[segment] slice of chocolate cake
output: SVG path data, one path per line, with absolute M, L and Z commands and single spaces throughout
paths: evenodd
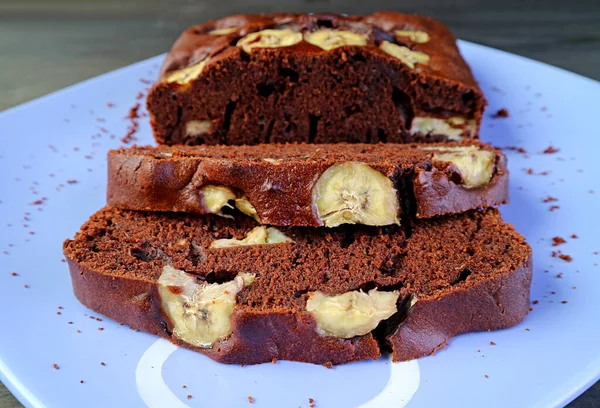
M 452 337 L 465 332 L 506 328 L 519 323 L 529 311 L 529 291 L 531 279 L 531 251 L 524 239 L 493 210 L 417 221 L 407 230 L 398 227 L 282 228 L 259 226 L 250 218 L 230 220 L 211 215 L 193 216 L 172 213 L 138 212 L 107 207 L 91 217 L 74 239 L 65 241 L 64 250 L 70 269 L 75 294 L 84 305 L 121 323 L 168 339 L 225 363 L 249 364 L 281 359 L 324 364 L 334 364 L 379 357 L 382 342 L 390 346 L 395 360 L 407 360 L 430 354 L 444 346 Z
M 235 208 L 264 224 L 280 226 L 336 226 L 343 224 L 390 225 L 412 216 L 423 218 L 500 205 L 508 201 L 508 174 L 504 153 L 472 140 L 468 142 L 426 145 L 410 144 L 362 144 L 219 146 L 136 147 L 111 151 L 108 158 L 108 204 L 124 209 L 230 215 Z
M 391 12 L 380 12 L 367 16 L 346 16 L 334 14 L 285 14 L 237 15 L 191 27 L 180 36 L 165 59 L 159 79 L 148 95 L 147 105 L 156 139 L 160 144 L 226 144 L 231 145 L 296 142 L 319 143 L 352 142 L 374 143 L 458 140 L 477 137 L 486 101 L 468 66 L 459 53 L 455 39 L 447 27 L 432 18 Z

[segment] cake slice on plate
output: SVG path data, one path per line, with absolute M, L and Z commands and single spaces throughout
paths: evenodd
M 387 225 L 404 223 L 411 217 L 424 218 L 499 205 L 508 202 L 508 175 L 505 154 L 471 139 L 467 142 L 440 144 L 302 144 L 242 146 L 186 146 L 136 147 L 111 151 L 108 156 L 108 204 L 126 209 L 156 211 L 172 211 L 202 214 L 213 213 L 229 216 L 235 213 L 234 208 L 264 224 L 279 226 L 322 226 L 333 227 L 343 224 Z
M 445 346 L 452 337 L 466 332 L 506 328 L 518 324 L 529 311 L 529 293 L 531 278 L 531 250 L 523 238 L 501 219 L 497 210 L 476 211 L 454 216 L 414 221 L 409 228 L 345 226 L 333 229 L 259 226 L 249 217 L 232 220 L 216 216 L 130 211 L 107 207 L 91 217 L 74 239 L 65 241 L 64 250 L 69 266 L 75 294 L 82 304 L 108 317 L 137 329 L 163 337 L 223 363 L 250 364 L 282 359 L 330 365 L 380 357 L 382 344 L 391 349 L 395 361 L 403 361 L 431 354 Z

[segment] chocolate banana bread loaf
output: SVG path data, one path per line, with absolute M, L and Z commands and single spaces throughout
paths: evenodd
M 352 361 L 379 357 L 382 343 L 390 346 L 395 361 L 409 360 L 430 354 L 445 346 L 450 338 L 465 332 L 506 328 L 519 323 L 529 311 L 529 293 L 531 277 L 531 251 L 524 239 L 502 220 L 496 209 L 416 221 L 407 230 L 399 227 L 282 228 L 278 229 L 259 226 L 249 217 L 231 220 L 212 215 L 192 216 L 173 213 L 139 212 L 106 207 L 91 217 L 74 239 L 65 241 L 64 248 L 76 296 L 86 306 L 121 323 L 168 339 L 225 363 L 250 364 L 282 359 L 324 364 L 340 364 Z
M 412 144 L 310 144 L 290 145 L 136 147 L 111 151 L 108 158 L 108 204 L 124 209 L 230 215 L 234 207 L 264 224 L 284 226 L 337 226 L 345 223 L 373 225 L 399 224 L 401 219 L 414 215 L 424 218 L 499 205 L 508 201 L 508 174 L 504 153 L 472 140 L 456 143 L 424 145 Z
M 237 15 L 191 27 L 180 36 L 165 59 L 159 79 L 148 94 L 147 105 L 156 139 L 160 144 L 226 144 L 230 145 L 295 142 L 319 143 L 352 142 L 372 143 L 458 140 L 477 137 L 479 127 L 486 101 L 467 64 L 461 57 L 453 36 L 446 26 L 431 18 L 394 12 L 379 12 L 368 16 L 345 16 L 334 14 L 283 14 Z

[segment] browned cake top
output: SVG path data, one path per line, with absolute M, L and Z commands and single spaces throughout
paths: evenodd
M 367 43 L 363 48 L 368 52 L 386 59 L 392 64 L 397 64 L 398 60 L 380 49 L 383 41 L 407 47 L 411 50 L 424 53 L 429 56 L 428 64 L 417 64 L 417 70 L 432 76 L 456 82 L 468 87 L 478 88 L 468 66 L 460 56 L 455 39 L 447 27 L 433 18 L 411 14 L 386 11 L 364 16 L 351 16 L 336 14 L 298 14 L 286 13 L 253 15 L 247 14 L 236 15 L 190 27 L 178 39 L 167 56 L 161 69 L 161 76 L 169 72 L 196 64 L 207 57 L 211 57 L 211 61 L 205 68 L 213 64 L 217 65 L 220 59 L 230 57 L 238 52 L 236 45 L 240 39 L 248 34 L 268 29 L 290 29 L 295 32 L 310 33 L 322 28 L 327 28 L 367 35 Z M 329 52 L 304 40 L 291 46 L 273 49 L 284 54 L 288 52 L 298 52 L 310 54 L 321 54 Z
M 460 287 L 467 287 L 495 276 L 509 274 L 525 263 L 530 254 L 530 248 L 512 226 L 503 223 L 497 210 L 491 210 L 416 222 L 408 235 L 398 227 L 356 227 L 332 229 L 314 228 L 279 228 L 293 242 L 220 248 L 210 246 L 217 239 L 242 239 L 257 225 L 250 219 L 229 220 L 213 216 L 192 216 L 135 212 L 106 207 L 91 218 L 73 240 L 65 242 L 65 256 L 86 268 L 108 275 L 156 282 L 166 264 L 197 275 L 211 282 L 229 280 L 238 273 L 247 272 L 257 274 L 254 283 L 238 295 L 238 306 L 272 311 L 282 307 L 303 310 L 304 295 L 317 290 L 332 295 L 360 289 L 400 289 L 402 296 L 415 295 L 422 299 Z

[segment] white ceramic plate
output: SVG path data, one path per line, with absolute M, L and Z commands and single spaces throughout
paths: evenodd
M 117 147 L 129 124 L 128 113 L 140 91 L 144 92 L 157 74 L 161 56 L 118 70 L 9 110 L 0 115 L 0 319 L 3 329 L 0 338 L 0 378 L 24 405 L 38 407 L 95 406 L 210 407 L 249 406 L 248 396 L 252 396 L 256 407 L 308 406 L 311 397 L 319 407 L 398 406 L 554 407 L 566 404 L 598 379 L 600 372 L 600 249 L 598 211 L 600 207 L 600 172 L 598 168 L 600 83 L 546 65 L 463 41 L 460 46 L 490 102 L 482 128 L 482 138 L 499 146 L 517 146 L 526 149 L 527 154 L 508 151 L 511 174 L 511 204 L 502 209 L 504 217 L 526 236 L 534 252 L 533 310 L 523 323 L 509 330 L 464 335 L 451 341 L 448 347 L 434 356 L 402 364 L 392 364 L 386 360 L 350 364 L 329 370 L 320 366 L 287 362 L 244 367 L 220 365 L 199 354 L 176 348 L 167 342 L 107 320 L 97 320 L 95 314 L 78 303 L 72 293 L 66 264 L 62 260 L 61 241 L 74 235 L 82 223 L 105 203 L 105 158 L 107 149 Z M 138 143 L 153 143 L 146 117 L 139 119 Z M 511 112 L 509 118 L 491 118 L 491 114 L 504 107 Z M 556 249 L 573 257 L 572 263 L 550 255 Z M 553 236 L 565 237 L 566 243 L 553 248 Z M 551 145 L 560 150 L 552 154 L 541 153 Z M 544 202 L 550 195 L 558 201 Z

